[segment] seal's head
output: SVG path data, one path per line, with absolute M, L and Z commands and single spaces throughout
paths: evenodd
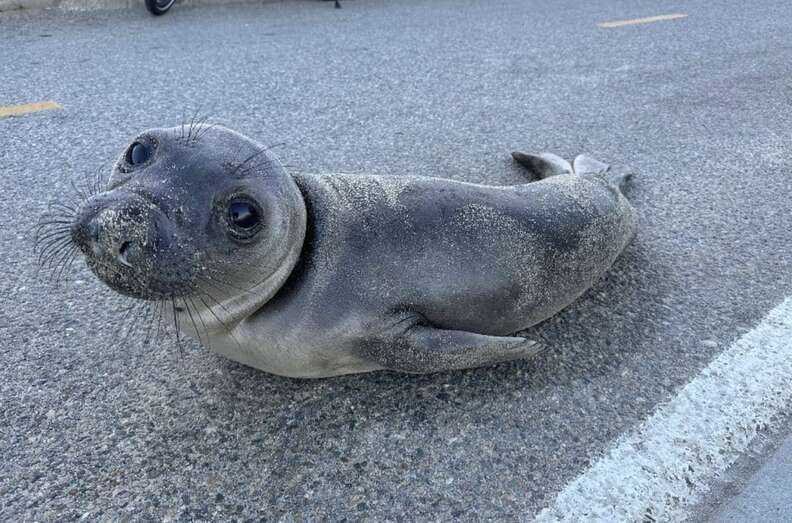
M 147 130 L 136 137 L 118 158 L 105 191 L 90 198 L 80 206 L 71 225 L 71 237 L 84 255 L 89 267 L 103 282 L 120 293 L 146 300 L 157 300 L 192 297 L 198 300 L 222 301 L 235 309 L 255 307 L 270 298 L 284 282 L 296 263 L 304 240 L 306 215 L 303 199 L 294 181 L 262 145 L 226 128 L 206 125 L 187 131 L 185 127 Z

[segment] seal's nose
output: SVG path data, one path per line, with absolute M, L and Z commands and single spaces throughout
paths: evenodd
M 98 254 L 94 251 L 98 248 L 100 241 L 100 226 L 97 217 L 101 210 L 101 206 L 85 204 L 81 207 L 70 228 L 71 235 L 73 242 L 77 245 L 84 255 L 88 256 Z
M 121 201 L 95 201 L 86 203 L 78 212 L 77 216 L 71 227 L 72 239 L 85 256 L 109 263 L 116 263 L 132 268 L 138 265 L 144 256 L 144 248 L 147 243 L 149 225 L 150 221 L 145 214 L 145 207 L 133 199 Z

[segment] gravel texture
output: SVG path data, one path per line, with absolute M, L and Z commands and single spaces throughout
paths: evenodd
M 792 13 L 785 2 L 627 2 L 407 0 L 401 2 L 345 1 L 341 10 L 324 1 L 176 9 L 165 17 L 151 18 L 142 9 L 91 14 L 9 13 L 0 15 L 0 104 L 56 100 L 65 110 L 0 120 L 0 296 L 0 520 L 123 519 L 389 519 L 517 518 L 537 512 L 618 435 L 645 417 L 792 290 L 791 173 L 790 168 Z M 385 372 L 318 381 L 295 381 L 250 370 L 188 343 L 180 353 L 169 338 L 145 347 L 141 336 L 123 337 L 123 300 L 110 294 L 79 264 L 60 287 L 37 275 L 29 231 L 48 201 L 69 191 L 69 180 L 90 179 L 141 128 L 175 124 L 196 110 L 271 145 L 292 169 L 443 176 L 473 182 L 514 183 L 522 176 L 507 154 L 512 150 L 549 150 L 569 158 L 582 152 L 638 172 L 631 197 L 640 215 L 639 234 L 606 278 L 574 305 L 532 332 L 554 348 L 538 359 L 482 369 L 415 377 Z M 596 22 L 681 11 L 691 16 L 681 20 L 601 30 Z

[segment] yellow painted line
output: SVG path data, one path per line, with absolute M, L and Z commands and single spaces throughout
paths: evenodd
M 602 28 L 613 28 L 632 25 L 651 23 L 661 21 L 673 20 L 687 17 L 687 14 L 677 13 L 673 14 L 659 15 L 649 17 L 625 20 L 604 22 L 596 24 Z
M 53 101 L 46 101 L 44 102 L 40 102 L 9 106 L 0 106 L 0 118 L 3 118 L 13 116 L 20 116 L 25 114 L 47 110 L 62 109 L 62 106 Z

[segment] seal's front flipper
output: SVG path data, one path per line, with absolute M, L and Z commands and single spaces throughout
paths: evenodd
M 569 162 L 553 153 L 529 154 L 515 151 L 511 153 L 514 160 L 527 169 L 532 174 L 535 179 L 544 179 L 556 175 L 573 173 L 573 169 Z
M 411 373 L 426 373 L 457 369 L 471 368 L 515 359 L 528 358 L 537 354 L 542 348 L 541 343 L 522 337 L 504 337 L 483 335 L 464 331 L 439 329 L 429 326 L 415 324 L 398 335 L 384 337 L 374 341 L 369 346 L 369 357 L 387 369 Z

